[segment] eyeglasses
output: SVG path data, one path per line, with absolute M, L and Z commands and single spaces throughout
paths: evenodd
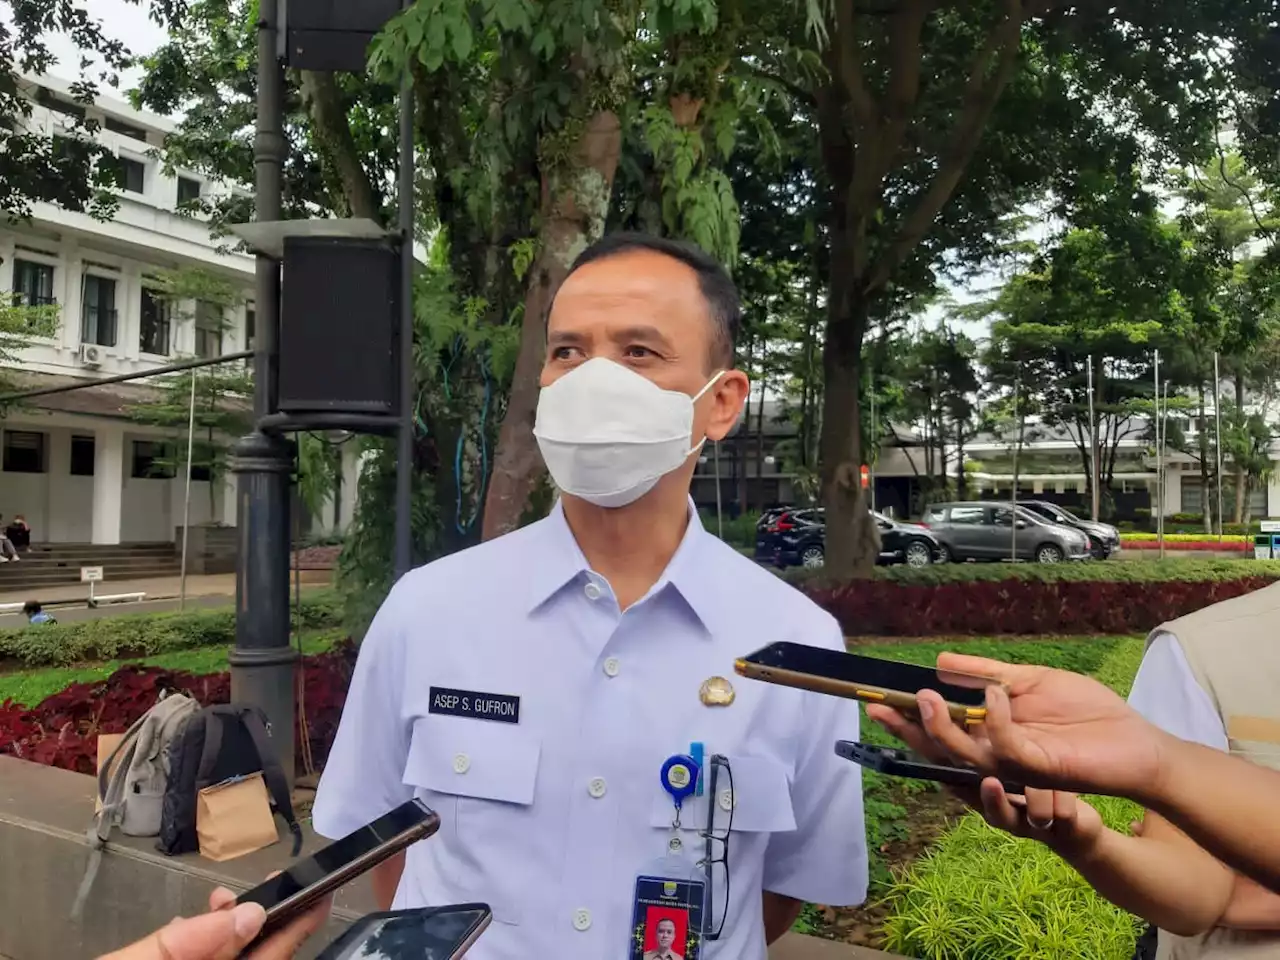
M 733 812 L 736 801 L 733 786 L 732 770 L 726 757 L 717 754 L 710 756 L 707 795 L 707 820 L 705 830 L 700 833 L 705 842 L 704 858 L 698 862 L 706 874 L 706 899 L 707 905 L 704 922 L 704 938 L 714 942 L 721 937 L 727 915 L 730 894 L 729 839 L 732 830 Z M 717 825 L 717 813 L 720 809 L 718 786 L 721 769 L 728 781 L 728 812 L 719 817 L 721 823 Z M 719 923 L 715 924 L 716 904 L 716 865 L 721 865 L 721 875 L 723 882 L 723 909 L 719 915 Z

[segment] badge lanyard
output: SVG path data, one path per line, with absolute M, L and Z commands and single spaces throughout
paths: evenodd
M 660 772 L 661 785 L 673 803 L 673 819 L 665 853 L 637 876 L 633 901 L 633 914 L 628 959 L 642 960 L 646 953 L 698 960 L 704 932 L 704 914 L 706 906 L 706 878 L 696 859 L 687 854 L 680 834 L 682 829 L 681 817 L 684 802 L 698 790 L 701 766 L 692 756 L 677 753 L 663 763 Z

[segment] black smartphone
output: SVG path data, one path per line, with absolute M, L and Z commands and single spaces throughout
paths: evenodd
M 769 682 L 875 703 L 883 703 L 909 713 L 915 713 L 917 692 L 925 688 L 937 691 L 947 703 L 953 720 L 965 724 L 980 722 L 986 716 L 985 689 L 997 681 L 993 679 L 789 642 L 777 642 L 735 661 L 735 671 L 741 675 Z
M 440 826 L 440 816 L 419 800 L 414 799 L 330 845 L 239 896 L 236 903 L 254 902 L 263 905 L 267 914 L 266 923 L 255 944 L 287 924 L 341 886 L 419 840 L 434 834 Z
M 837 741 L 835 747 L 837 754 L 864 767 L 888 775 L 928 780 L 952 786 L 977 788 L 986 777 L 973 768 L 936 764 L 906 750 L 848 741 Z M 1007 794 L 1024 795 L 1024 786 L 1001 781 Z
M 368 915 L 355 923 L 320 954 L 317 960 L 455 960 L 464 956 L 491 922 L 492 915 L 488 904 L 469 903 L 457 905 L 404 910 Z

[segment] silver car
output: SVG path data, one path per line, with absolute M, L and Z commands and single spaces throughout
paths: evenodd
M 1046 563 L 1088 559 L 1090 554 L 1088 537 L 1080 531 L 1053 523 L 1023 507 L 1014 508 L 1008 503 L 978 502 L 932 504 L 925 512 L 924 523 L 938 538 L 949 561 L 990 561 L 1014 559 Z

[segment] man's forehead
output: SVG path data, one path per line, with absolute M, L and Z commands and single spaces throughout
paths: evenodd
M 634 302 L 639 299 L 666 301 L 700 295 L 696 273 L 688 266 L 672 258 L 644 250 L 626 252 L 584 265 L 567 277 L 556 296 L 556 306 L 589 300 L 594 308 Z

